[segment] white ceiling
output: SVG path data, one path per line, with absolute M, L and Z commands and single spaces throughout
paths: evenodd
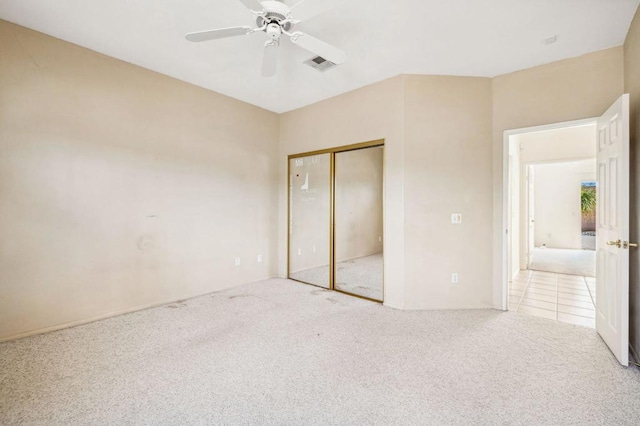
M 301 64 L 313 55 L 287 41 L 281 43 L 277 76 L 269 78 L 259 76 L 265 33 L 201 43 L 191 43 L 185 40 L 184 33 L 222 27 L 252 25 L 254 17 L 238 0 L 1 0 L 0 7 L 1 18 L 108 55 L 280 113 L 307 105 L 402 73 L 478 76 L 490 77 L 623 44 L 627 32 L 640 0 L 346 0 L 338 7 L 295 27 L 347 51 L 348 58 L 345 64 L 323 73 Z M 557 34 L 557 43 L 545 46 L 542 39 Z M 285 0 L 287 4 L 295 4 L 299 0 Z

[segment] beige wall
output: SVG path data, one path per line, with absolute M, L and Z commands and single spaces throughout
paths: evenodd
M 406 307 L 418 309 L 480 308 L 491 307 L 491 231 L 490 227 L 492 211 L 491 160 L 492 90 L 490 78 L 479 78 L 405 75 L 405 239 Z M 451 224 L 451 213 L 462 213 L 463 224 Z M 453 272 L 459 273 L 459 284 L 453 285 L 450 278 Z
M 503 149 L 503 133 L 507 130 L 600 116 L 623 92 L 624 81 L 623 66 L 623 47 L 609 49 L 493 78 L 493 248 L 493 305 L 497 308 L 501 307 L 502 281 L 502 227 Z
M 624 71 L 625 79 L 624 84 L 625 92 L 630 93 L 631 129 L 631 152 L 632 158 L 631 163 L 631 186 L 630 239 L 636 243 L 640 237 L 640 156 L 638 152 L 640 133 L 640 8 L 633 21 L 624 45 Z M 637 355 L 640 355 L 640 250 L 631 251 L 630 266 L 630 341 Z
M 279 247 L 280 259 L 279 275 L 286 276 L 286 225 L 287 191 L 286 159 L 287 155 L 381 139 L 385 140 L 384 171 L 384 244 L 385 262 L 384 277 L 385 281 L 384 294 L 385 305 L 400 308 L 405 305 L 404 284 L 404 221 L 403 184 L 404 176 L 403 161 L 404 157 L 403 130 L 403 77 L 399 76 L 284 114 L 280 115 L 279 195 Z
M 540 247 L 544 245 L 549 248 L 582 249 L 582 221 L 580 197 L 581 183 L 585 181 L 596 181 L 596 163 L 595 159 L 567 162 L 540 164 L 533 166 L 534 172 L 535 247 Z
M 491 230 L 486 225 L 491 219 L 491 79 L 405 75 L 391 79 L 282 115 L 280 123 L 281 156 L 377 139 L 385 139 L 384 174 L 385 207 L 384 211 L 385 305 L 409 309 L 483 307 L 491 307 Z M 285 275 L 286 240 L 286 162 L 281 167 L 281 266 L 281 274 Z M 450 213 L 461 213 L 465 216 L 463 225 L 450 225 Z M 451 284 L 451 272 L 459 272 L 461 282 L 455 286 Z
M 276 273 L 276 200 L 278 115 L 2 21 L 0 23 L 0 249 L 0 339 L 202 294 L 238 284 L 270 277 Z M 241 256 L 242 266 L 234 266 L 234 256 Z M 258 264 L 256 255 L 263 254 L 264 261 Z

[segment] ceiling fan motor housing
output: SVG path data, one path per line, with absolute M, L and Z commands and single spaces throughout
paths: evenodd
M 263 1 L 262 5 L 264 9 L 264 13 L 257 17 L 256 24 L 260 27 L 272 24 L 276 24 L 285 31 L 289 31 L 293 27 L 293 23 L 287 20 L 290 16 L 290 8 L 283 3 L 276 1 Z M 267 33 L 269 33 L 267 27 Z

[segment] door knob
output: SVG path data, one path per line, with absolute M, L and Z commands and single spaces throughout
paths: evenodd
M 606 245 L 615 246 L 619 248 L 621 247 L 621 243 L 622 244 L 620 239 L 616 240 L 618 241 L 608 241 L 606 244 Z

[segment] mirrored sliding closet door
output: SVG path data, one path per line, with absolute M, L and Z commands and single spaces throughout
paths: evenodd
M 310 284 L 330 289 L 330 242 L 331 198 L 331 153 L 289 158 L 289 278 Z
M 383 299 L 383 146 L 335 153 L 335 279 L 334 288 L 340 291 L 380 301 Z

